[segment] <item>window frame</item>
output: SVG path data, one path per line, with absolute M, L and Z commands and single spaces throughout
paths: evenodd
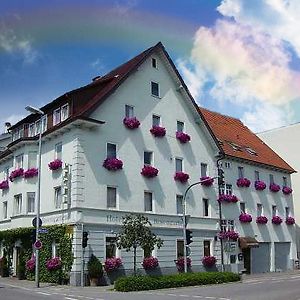
M 184 132 L 185 130 L 185 122 L 178 120 L 177 119 L 176 126 L 176 131 L 179 132 Z M 182 126 L 182 128 L 179 127 Z
M 22 153 L 23 154 L 16 155 L 15 158 L 15 166 L 16 170 L 18 168 L 23 168 L 24 164 L 24 154 Z M 19 165 L 18 160 L 21 156 L 22 160 L 21 158 L 21 162 Z
M 201 172 L 200 176 L 202 177 L 206 177 L 208 173 L 208 164 L 206 163 L 200 163 L 200 174 Z
M 23 202 L 22 204 L 23 200 L 22 197 L 22 193 L 15 195 L 14 196 L 14 216 L 17 216 L 22 214 Z
M 36 151 L 29 151 L 27 157 L 27 163 L 28 169 L 32 168 L 36 168 L 37 166 L 37 160 L 38 152 Z M 33 156 L 31 157 L 30 155 L 32 154 L 35 153 L 35 157 L 34 164 L 32 164 L 31 159 Z
M 238 178 L 240 179 L 244 178 L 244 167 L 242 166 L 238 166 Z
M 143 159 L 144 165 L 153 166 L 154 164 L 154 155 L 153 151 L 144 150 L 144 154 Z M 150 164 L 146 163 L 145 160 L 145 155 L 146 153 L 150 154 Z
M 106 158 L 117 158 L 117 152 L 118 148 L 117 150 L 117 145 L 116 143 L 108 142 L 106 144 Z M 108 145 L 113 145 L 115 148 L 115 156 L 108 156 Z
M 26 201 L 27 199 L 26 204 L 27 204 L 26 207 L 26 213 L 29 214 L 34 214 L 35 212 L 36 196 L 35 194 L 37 193 L 33 192 L 26 192 Z M 29 195 L 34 195 L 33 202 L 33 211 L 29 211 Z
M 60 117 L 60 122 L 62 122 L 68 119 L 70 115 L 69 112 L 69 103 L 67 103 L 63 105 L 60 108 L 60 112 L 61 116 Z M 65 108 L 67 108 L 66 111 L 67 112 L 66 115 L 63 115 L 63 112 Z
M 183 158 L 179 157 L 175 157 L 175 172 L 182 172 L 184 171 L 184 167 Z M 177 166 L 177 162 L 180 162 L 180 167 L 181 168 L 177 169 L 178 164 Z
M 117 186 L 109 185 L 107 185 L 106 188 L 106 208 L 110 210 L 118 210 L 118 190 Z M 115 191 L 115 206 L 108 206 L 109 202 L 108 204 L 108 192 L 110 189 Z
M 8 201 L 6 200 L 7 201 L 3 201 L 2 208 L 3 220 L 8 219 Z
M 179 215 L 183 215 L 183 195 L 179 194 L 176 194 L 176 214 Z M 180 203 L 182 204 L 178 205 L 179 203 L 179 199 L 182 202 Z M 179 211 L 178 209 L 180 206 L 181 210 Z
M 256 209 L 257 211 L 257 217 L 263 216 L 264 215 L 263 210 L 263 205 L 261 203 L 257 203 Z
M 260 179 L 260 172 L 257 170 L 255 170 L 254 173 L 254 179 L 255 181 L 259 181 Z
M 161 116 L 156 114 L 152 114 L 152 127 L 157 126 L 161 126 Z M 154 119 L 158 120 L 158 124 L 155 124 L 154 120 L 156 120 Z
M 210 256 L 212 255 L 212 241 L 210 240 L 203 240 L 203 256 Z M 205 244 L 208 245 L 208 253 L 209 251 L 208 255 L 205 254 L 207 254 L 206 252 L 206 248 Z
M 210 208 L 209 199 L 207 198 L 202 198 L 203 213 L 203 217 L 210 217 Z
M 63 144 L 62 142 L 58 142 L 60 143 L 56 143 L 54 147 L 54 157 L 55 159 L 59 159 L 62 160 Z M 61 151 L 57 151 L 57 150 L 60 145 Z M 60 155 L 57 154 L 61 153 L 60 154 Z
M 154 213 L 154 201 L 153 192 L 148 190 L 144 190 L 144 212 L 149 213 Z M 150 194 L 151 196 L 151 210 L 146 210 L 146 194 Z
M 157 59 L 153 57 L 151 57 L 151 64 L 152 68 L 157 69 L 158 69 Z
M 277 205 L 272 205 L 272 217 L 277 216 L 278 212 L 278 210 Z
M 244 213 L 243 214 L 247 213 L 246 207 L 246 203 L 244 202 L 240 202 L 240 213 Z
M 151 96 L 153 97 L 160 98 L 160 87 L 159 82 L 153 81 L 151 81 L 150 84 L 151 92 Z M 157 88 L 157 93 L 158 93 L 157 95 L 153 93 L 154 89 L 154 88 L 155 84 Z
M 134 106 L 127 104 L 125 104 L 125 117 L 128 118 L 133 118 L 135 116 L 134 111 Z M 132 116 L 131 114 L 132 112 Z
M 176 254 L 175 252 L 176 261 L 179 257 L 183 257 L 184 253 L 184 240 L 181 238 L 177 238 L 176 241 Z M 182 243 L 182 251 L 183 251 L 182 255 L 177 255 L 179 254 L 178 251 L 178 247 L 179 249 L 178 244 L 179 242 Z
M 60 107 L 54 110 L 53 111 L 53 126 L 55 126 L 61 123 L 61 109 Z M 58 121 L 57 119 L 58 116 Z
M 104 246 L 105 244 L 104 249 L 104 256 L 107 260 L 108 257 L 107 256 L 107 239 L 110 238 L 115 239 L 115 242 L 117 241 L 117 237 L 115 235 L 109 234 L 105 234 L 104 237 Z M 116 246 L 116 242 L 115 245 L 115 256 L 113 256 L 119 258 L 120 256 L 120 249 L 118 249 L 117 244 Z
M 55 210 L 59 210 L 62 209 L 63 205 L 63 201 L 62 186 L 56 186 L 52 189 L 54 189 L 54 208 Z M 58 200 L 57 202 L 58 198 L 59 194 L 60 196 L 60 205 L 58 208 Z M 57 193 L 57 191 L 60 191 L 60 194 Z

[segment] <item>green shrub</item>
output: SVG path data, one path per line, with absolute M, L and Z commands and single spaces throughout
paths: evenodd
M 92 254 L 88 263 L 88 274 L 90 278 L 98 278 L 102 277 L 103 273 L 103 267 L 100 261 L 97 257 Z
M 240 275 L 229 272 L 204 272 L 200 273 L 184 273 L 171 275 L 159 276 L 132 276 L 119 278 L 115 283 L 115 290 L 125 292 L 133 291 L 152 290 L 156 289 L 171 288 L 190 286 L 200 285 L 215 284 L 238 281 L 240 280 Z

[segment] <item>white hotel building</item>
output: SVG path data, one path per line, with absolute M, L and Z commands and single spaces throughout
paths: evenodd
M 6 181 L 11 172 L 21 167 L 26 170 L 37 166 L 38 134 L 42 129 L 41 202 L 41 217 L 43 225 L 68 224 L 73 227 L 73 242 L 74 262 L 71 274 L 71 284 L 78 284 L 80 277 L 82 248 L 81 243 L 82 229 L 89 232 L 88 246 L 85 252 L 86 261 L 92 253 L 104 261 L 124 216 L 132 212 L 141 213 L 147 216 L 152 223 L 154 232 L 164 240 L 164 246 L 152 254 L 158 257 L 161 272 L 172 272 L 176 270 L 174 260 L 183 253 L 182 224 L 182 201 L 184 192 L 189 185 L 199 181 L 201 176 L 217 176 L 217 159 L 224 170 L 226 185 L 220 189 L 226 194 L 234 194 L 240 200 L 236 203 L 222 203 L 222 225 L 225 230 L 234 230 L 239 233 L 239 241 L 224 242 L 224 263 L 227 269 L 238 271 L 245 268 L 250 272 L 256 273 L 291 269 L 296 258 L 295 226 L 285 224 L 286 217 L 293 216 L 293 196 L 268 190 L 270 181 L 290 187 L 290 174 L 295 171 L 238 120 L 212 112 L 198 107 L 162 44 L 159 43 L 102 77 L 95 78 L 91 84 L 66 93 L 41 108 L 45 115 L 40 123 L 38 115 L 29 115 L 11 127 L 12 139 L 0 155 L 0 170 L 2 178 Z M 219 233 L 218 185 L 216 179 L 212 186 L 197 185 L 188 194 L 187 201 L 188 227 L 194 233 L 191 248 L 192 270 L 202 270 L 201 258 L 205 255 L 216 255 L 218 267 L 221 262 L 221 251 Z M 36 177 L 26 179 L 20 177 L 9 183 L 9 188 L 2 191 L 0 198 L 0 230 L 22 227 L 30 227 L 35 210 Z M 64 167 L 56 171 L 49 170 L 48 163 L 58 158 L 69 168 L 70 180 L 66 191 L 63 181 Z M 123 168 L 116 171 L 107 170 L 102 164 L 107 157 L 115 157 L 123 161 Z M 116 249 L 114 255 L 121 257 L 125 271 L 132 269 L 132 253 Z M 140 174 L 144 165 L 151 165 L 159 170 L 157 177 L 148 178 Z M 140 121 L 140 127 L 129 130 L 123 123 L 124 117 L 134 117 Z M 162 137 L 156 137 L 149 131 L 154 124 L 165 128 L 166 134 Z M 184 183 L 174 180 L 175 171 L 182 171 L 190 175 L 188 182 Z M 190 141 L 182 144 L 176 137 L 176 131 L 183 131 L 191 137 Z M 238 219 L 241 212 L 249 213 L 254 221 L 244 224 Z M 237 187 L 237 178 L 245 177 L 251 181 L 250 187 Z M 258 179 L 266 183 L 265 190 L 256 190 L 253 183 Z M 263 215 L 268 218 L 268 224 L 256 224 L 256 217 Z M 283 222 L 279 225 L 272 224 L 271 220 L 274 215 L 282 216 Z M 138 260 L 142 261 L 143 251 L 139 250 Z

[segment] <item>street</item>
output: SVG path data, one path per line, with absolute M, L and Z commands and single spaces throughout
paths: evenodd
M 285 299 L 294 300 L 300 300 L 300 272 L 294 272 L 292 273 L 274 273 L 245 277 L 242 282 L 217 285 L 160 290 L 128 293 L 121 293 L 113 291 L 108 287 L 87 287 L 83 288 L 79 287 L 59 286 L 44 284 L 38 289 L 34 287 L 34 283 L 26 281 L 19 281 L 15 279 L 5 278 L 0 278 L 0 300 L 16 300 L 20 299 L 25 300 L 48 299 L 65 300 L 94 300 L 139 299 L 149 300 L 158 299 L 172 300 L 173 299 L 234 300 L 281 300 Z

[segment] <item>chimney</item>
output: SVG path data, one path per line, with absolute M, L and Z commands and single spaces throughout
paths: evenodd
M 11 123 L 9 122 L 5 122 L 5 133 L 8 133 L 10 129 L 11 125 Z

